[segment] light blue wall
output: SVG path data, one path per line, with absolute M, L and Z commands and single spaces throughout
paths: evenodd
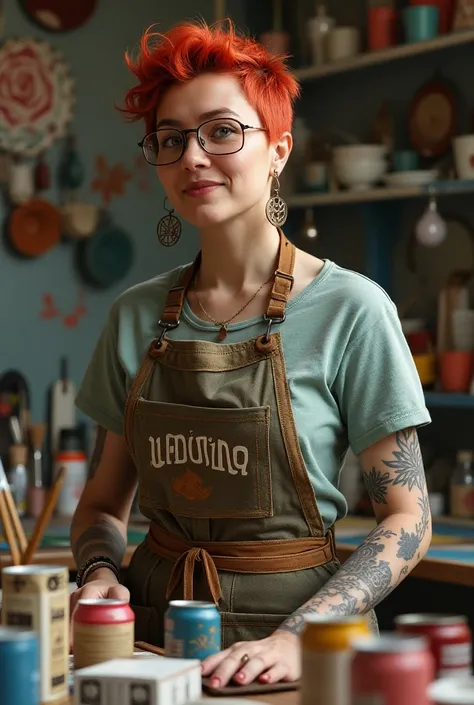
M 78 287 L 82 285 L 74 271 L 72 244 L 66 242 L 39 259 L 23 261 L 13 258 L 0 243 L 0 373 L 14 367 L 26 376 L 32 392 L 32 418 L 36 423 L 44 419 L 48 389 L 59 373 L 59 360 L 64 354 L 69 358 L 71 379 L 79 383 L 112 301 L 126 287 L 193 258 L 197 245 L 195 233 L 185 226 L 181 241 L 173 248 L 163 248 L 158 244 L 155 233 L 156 224 L 162 213 L 163 194 L 150 166 L 150 192 L 139 191 L 136 178 L 128 186 L 125 196 L 112 201 L 110 211 L 115 221 L 129 232 L 135 244 L 136 256 L 133 268 L 127 278 L 109 290 L 100 293 L 85 287 L 87 315 L 76 328 L 68 330 L 56 319 L 45 321 L 40 320 L 41 298 L 44 292 L 51 292 L 61 307 L 68 311 L 75 307 Z M 96 154 L 104 154 L 110 164 L 121 161 L 130 169 L 138 152 L 137 142 L 143 136 L 142 124 L 127 124 L 113 106 L 120 103 L 131 80 L 123 60 L 125 48 L 134 48 L 144 28 L 157 21 L 163 29 L 178 20 L 201 15 L 212 21 L 212 0 L 176 0 L 172 4 L 153 0 L 99 0 L 96 15 L 83 27 L 71 33 L 58 35 L 44 33 L 26 19 L 16 0 L 6 0 L 5 37 L 33 36 L 48 41 L 64 54 L 76 81 L 77 107 L 72 129 L 77 135 L 77 143 L 87 174 L 82 197 L 94 203 L 100 203 L 98 195 L 90 190 Z M 243 14 L 240 0 L 232 0 L 228 5 L 228 11 L 238 24 L 242 24 Z M 46 155 L 54 174 L 59 155 L 57 147 Z M 45 196 L 57 203 L 57 194 L 54 189 Z M 3 221 L 7 214 L 0 204 L 0 217 Z

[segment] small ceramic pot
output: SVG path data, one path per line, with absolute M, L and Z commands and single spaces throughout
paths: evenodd
M 403 10 L 403 16 L 405 35 L 405 43 L 411 43 L 421 41 L 427 41 L 433 39 L 438 35 L 439 21 L 439 8 L 432 5 L 420 5 L 418 6 L 412 6 L 408 7 Z
M 336 27 L 328 33 L 327 40 L 327 53 L 329 62 L 335 62 L 349 59 L 357 55 L 360 51 L 360 33 L 358 29 L 354 27 Z

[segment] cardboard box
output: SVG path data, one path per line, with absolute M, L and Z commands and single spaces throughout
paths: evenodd
M 202 696 L 201 665 L 200 660 L 192 660 L 165 658 L 148 658 L 144 659 L 116 659 L 76 671 L 74 679 L 74 705 L 183 705 Z

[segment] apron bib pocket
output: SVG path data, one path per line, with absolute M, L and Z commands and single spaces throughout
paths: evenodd
M 136 447 L 139 476 L 139 502 L 143 507 L 168 511 L 177 515 L 194 518 L 265 518 L 273 515 L 269 441 L 270 411 L 268 407 L 237 408 L 219 408 L 199 407 L 138 399 L 135 423 L 144 442 Z

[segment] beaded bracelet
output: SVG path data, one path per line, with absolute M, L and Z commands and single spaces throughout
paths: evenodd
M 120 571 L 119 569 L 113 560 L 106 556 L 96 556 L 88 560 L 79 570 L 76 577 L 76 583 L 79 588 L 83 587 L 85 581 L 90 573 L 101 567 L 106 567 L 113 571 L 118 581 L 120 576 Z

